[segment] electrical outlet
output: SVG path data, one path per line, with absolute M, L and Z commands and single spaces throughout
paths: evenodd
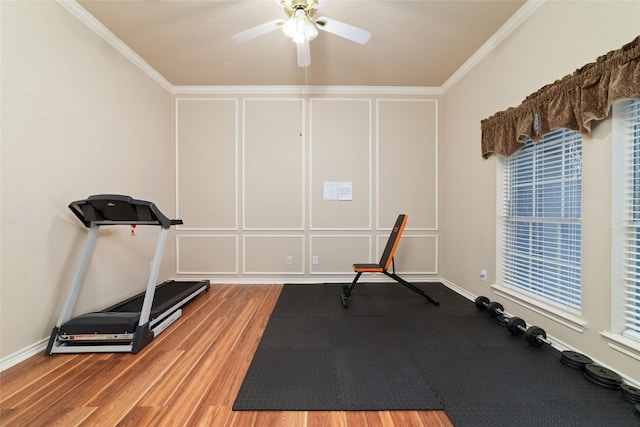
M 317 256 L 313 256 L 312 259 L 312 263 L 313 265 L 317 265 L 319 262 L 319 257 Z
M 288 264 L 292 264 L 293 262 L 293 258 L 290 254 L 289 257 L 288 255 L 286 259 L 287 263 Z
M 485 270 L 481 270 L 480 275 L 480 279 L 484 282 L 488 281 L 487 280 L 487 271 Z

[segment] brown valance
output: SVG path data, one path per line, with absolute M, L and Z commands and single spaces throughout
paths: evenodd
M 608 116 L 611 105 L 617 100 L 633 98 L 640 99 L 640 36 L 618 50 L 612 51 L 561 79 L 540 89 L 525 99 L 519 106 L 510 108 L 481 121 L 482 141 L 481 140 L 482 156 L 486 158 L 493 154 L 511 155 L 523 147 L 528 136 L 537 143 L 544 134 L 558 128 L 566 128 L 590 134 L 592 121 L 601 120 Z

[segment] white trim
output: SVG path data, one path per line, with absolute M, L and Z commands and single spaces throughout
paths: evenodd
M 624 118 L 623 103 L 615 102 L 612 107 L 611 152 L 611 230 L 611 299 L 611 331 L 622 332 L 625 328 L 624 298 L 625 278 L 625 234 L 624 225 L 625 191 L 626 173 L 633 168 L 630 162 L 633 156 L 630 143 L 624 136 L 625 122 Z
M 442 278 L 443 279 L 438 279 L 442 284 L 451 290 L 464 297 L 471 301 L 474 301 L 477 296 L 470 292 L 466 289 L 459 286 L 455 284 L 454 283 Z
M 0 372 L 5 370 L 31 357 L 40 353 L 44 353 L 50 337 L 47 337 L 11 354 L 8 355 L 0 359 Z
M 426 95 L 437 96 L 445 94 L 440 87 L 398 86 L 318 86 L 296 85 L 284 85 L 254 86 L 248 85 L 244 86 L 240 85 L 236 86 L 212 86 L 171 86 L 170 90 L 171 94 L 191 95 L 200 94 L 263 94 L 272 95 L 277 94 L 282 95 L 289 94 L 296 95 L 321 94 L 360 95 L 365 94 L 369 95 L 373 94 L 378 95 Z
M 205 235 L 189 234 L 183 234 L 179 235 L 176 235 L 175 239 L 176 251 L 176 273 L 181 274 L 192 275 L 196 274 L 201 275 L 222 275 L 231 274 L 235 275 L 239 274 L 239 236 L 230 234 L 226 235 L 221 235 L 217 234 L 213 235 L 203 234 Z M 229 239 L 233 239 L 235 247 L 235 271 L 185 271 L 180 268 L 180 238 L 200 238 Z
M 106 42 L 150 77 L 166 90 L 171 93 L 173 86 L 165 78 L 142 58 L 85 9 L 74 0 L 56 0 L 60 5 L 94 32 Z
M 587 327 L 588 323 L 577 316 L 556 308 L 542 301 L 518 291 L 512 288 L 496 284 L 491 285 L 496 294 L 525 308 L 579 333 L 583 333 Z
M 307 113 L 305 100 L 300 98 L 277 98 L 242 98 L 242 134 L 241 143 L 242 155 L 241 159 L 242 177 L 242 229 L 248 231 L 304 231 L 306 226 L 305 222 L 306 210 L 306 174 L 307 174 L 305 161 L 306 157 L 306 129 L 305 122 Z M 292 102 L 299 102 L 301 114 L 301 156 L 300 160 L 301 164 L 301 215 L 299 227 L 248 227 L 246 219 L 246 207 L 247 201 L 246 180 L 246 132 L 245 128 L 246 124 L 246 106 L 248 102 L 273 102 L 271 101 Z
M 292 275 L 304 275 L 305 273 L 304 269 L 305 263 L 305 245 L 306 239 L 304 235 L 286 235 L 266 234 L 250 235 L 244 234 L 242 241 L 242 270 L 241 274 L 246 275 L 285 275 L 283 276 Z M 300 271 L 253 271 L 247 270 L 247 259 L 246 255 L 247 243 L 246 243 L 248 239 L 259 239 L 261 238 L 294 239 L 299 239 L 301 244 L 299 256 L 300 258 Z M 262 282 L 268 281 L 272 281 L 267 279 Z
M 309 248 L 308 271 L 310 275 L 328 275 L 326 274 L 338 275 L 342 274 L 349 275 L 353 275 L 353 270 L 337 271 L 330 272 L 324 271 L 315 271 L 314 273 L 312 260 L 314 252 L 313 249 L 313 242 L 314 238 L 323 239 L 327 238 L 329 239 L 334 238 L 339 239 L 343 238 L 356 239 L 368 239 L 368 262 L 372 262 L 372 235 L 369 234 L 355 235 L 346 234 L 342 235 L 333 235 L 313 234 L 309 234 Z M 358 260 L 345 260 L 345 267 L 355 262 L 361 262 Z
M 609 347 L 626 355 L 636 360 L 640 361 L 640 343 L 634 340 L 624 337 L 624 336 L 603 331 L 599 334 L 605 338 Z
M 177 218 L 180 218 L 180 206 L 179 201 L 180 189 L 179 144 L 179 101 L 189 102 L 194 101 L 198 102 L 211 101 L 220 102 L 218 101 L 232 102 L 235 108 L 234 145 L 234 187 L 235 196 L 234 215 L 234 227 L 192 227 L 181 225 L 176 226 L 176 231 L 237 231 L 239 227 L 239 165 L 238 167 L 240 143 L 238 130 L 239 110 L 239 103 L 237 98 L 176 98 L 174 103 L 175 157 L 175 209 Z
M 340 274 L 323 277 L 319 274 L 313 277 L 289 277 L 286 275 L 278 276 L 278 273 L 265 273 L 266 277 L 251 279 L 253 278 L 205 278 L 211 281 L 211 286 L 220 285 L 266 285 L 301 284 L 348 284 L 353 280 L 354 272 L 346 274 Z M 390 278 L 382 274 L 378 275 L 371 274 L 367 274 L 367 278 L 362 283 L 381 283 L 398 284 Z M 445 283 L 441 277 L 412 275 L 409 281 L 420 283 Z
M 409 274 L 415 274 L 432 275 L 438 273 L 438 256 L 439 242 L 438 235 L 422 235 L 408 234 L 406 233 L 407 229 L 405 227 L 405 233 L 401 235 L 401 240 L 418 238 L 416 239 L 430 239 L 434 240 L 435 253 L 435 257 L 431 260 L 434 264 L 436 270 L 430 271 L 419 271 L 403 270 L 398 272 L 398 274 L 406 275 Z M 377 251 L 380 255 L 388 241 L 389 237 L 384 235 L 378 234 L 376 239 Z
M 450 89 L 500 44 L 505 39 L 535 12 L 546 0 L 527 0 L 527 2 L 499 28 L 497 32 L 492 35 L 466 62 L 447 79 L 443 85 L 439 88 L 442 94 L 446 93 Z
M 439 209 L 439 172 L 438 168 L 439 164 L 438 152 L 439 142 L 439 134 L 438 121 L 439 103 L 437 99 L 389 98 L 375 98 L 375 166 L 376 174 L 375 178 L 376 190 L 375 195 L 376 203 L 375 208 L 376 218 L 376 222 L 375 226 L 377 231 L 391 230 L 386 223 L 383 227 L 380 223 L 380 204 L 381 206 L 380 194 L 380 105 L 386 102 L 416 102 L 435 103 L 434 120 L 435 124 L 434 131 L 434 173 L 435 177 L 434 182 L 434 210 L 435 214 L 433 219 L 434 223 L 431 227 L 417 227 L 407 228 L 407 230 L 432 231 L 438 231 L 439 224 L 438 223 L 439 219 L 438 215 Z
M 373 181 L 372 177 L 373 173 L 372 159 L 373 145 L 372 133 L 373 119 L 373 108 L 372 99 L 368 98 L 312 98 L 308 100 L 309 106 L 309 157 L 308 161 L 309 167 L 309 172 L 308 176 L 309 180 L 308 186 L 309 196 L 309 231 L 323 231 L 358 230 L 367 231 L 371 230 L 372 224 L 373 188 Z M 313 102 L 324 102 L 326 101 L 339 102 L 362 102 L 367 104 L 369 113 L 368 134 L 368 181 L 369 187 L 368 192 L 369 200 L 368 213 L 369 211 L 368 225 L 364 227 L 315 227 L 313 223 L 313 137 Z

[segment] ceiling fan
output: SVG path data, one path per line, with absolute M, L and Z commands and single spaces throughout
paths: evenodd
M 317 37 L 319 30 L 326 31 L 360 44 L 366 44 L 372 34 L 368 31 L 327 17 L 316 17 L 320 0 L 273 0 L 278 2 L 284 9 L 287 19 L 277 19 L 257 26 L 237 34 L 232 37 L 236 43 L 243 43 L 267 33 L 281 28 L 285 34 L 296 44 L 298 67 L 307 67 L 311 64 L 309 42 Z

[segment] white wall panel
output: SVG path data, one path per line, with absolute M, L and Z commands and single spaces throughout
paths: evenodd
M 304 103 L 297 99 L 245 99 L 243 119 L 243 183 L 243 228 L 250 230 L 300 230 L 304 228 L 304 187 L 305 159 L 303 113 Z
M 238 274 L 238 236 L 212 235 L 180 235 L 176 237 L 177 269 L 178 274 Z
M 294 274 L 304 274 L 304 248 L 305 240 L 304 236 L 278 235 L 245 235 L 243 246 L 243 269 L 245 274 L 281 274 L 285 275 Z
M 377 148 L 378 228 L 391 228 L 398 214 L 405 213 L 410 217 L 406 228 L 416 230 L 435 230 L 439 227 L 437 222 L 438 184 L 437 113 L 437 100 L 406 100 L 378 99 L 377 104 Z
M 371 99 L 311 99 L 310 104 L 311 134 L 310 149 L 311 176 L 310 181 L 311 229 L 371 229 L 371 192 L 372 188 L 371 177 L 372 162 L 371 115 Z M 345 201 L 324 200 L 323 185 L 325 181 L 334 182 L 349 182 L 352 186 L 352 200 Z
M 204 230 L 237 229 L 238 183 L 237 99 L 196 99 L 176 99 L 176 108 L 177 211 L 184 223 L 179 229 L 186 230 Z
M 370 235 L 311 235 L 310 238 L 309 270 L 311 274 L 353 274 L 352 264 L 357 263 L 366 263 L 371 262 L 371 253 L 372 239 Z M 312 261 L 314 256 L 318 256 L 318 264 L 313 265 Z
M 396 272 L 406 274 L 438 274 L 438 237 L 435 235 L 415 235 L 409 234 L 405 231 L 402 235 L 394 256 Z M 381 254 L 388 240 L 388 236 L 378 236 L 378 253 Z

